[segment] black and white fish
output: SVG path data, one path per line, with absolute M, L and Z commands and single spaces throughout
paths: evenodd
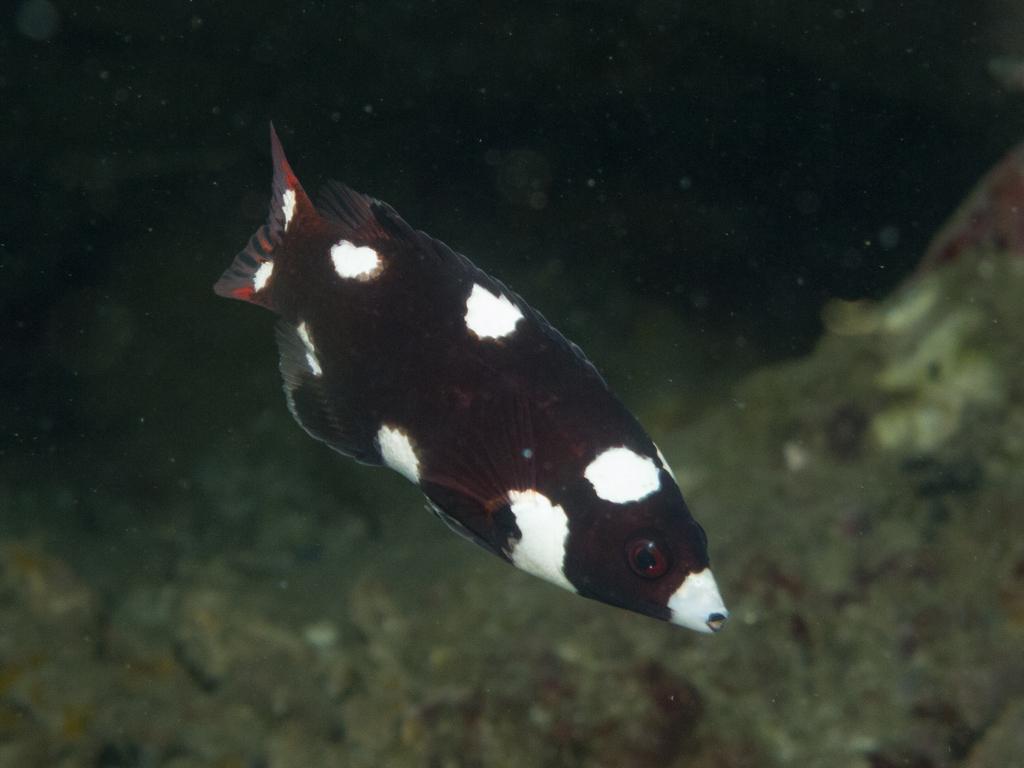
M 408 226 L 390 206 L 329 181 L 314 206 L 296 179 L 271 126 L 274 185 L 269 217 L 214 287 L 217 294 L 258 304 L 278 313 L 277 338 L 288 408 L 307 433 L 360 462 L 389 466 L 419 486 L 437 514 L 457 532 L 519 568 L 583 596 L 704 632 L 718 631 L 728 615 L 710 568 L 705 533 L 692 517 L 663 455 L 583 354 L 522 299 L 442 243 Z

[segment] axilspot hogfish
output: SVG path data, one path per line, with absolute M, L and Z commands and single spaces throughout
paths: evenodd
M 391 467 L 419 486 L 437 515 L 460 534 L 517 567 L 582 596 L 704 632 L 718 631 L 728 615 L 710 568 L 705 532 L 691 515 L 664 456 L 581 351 L 517 295 L 438 240 L 411 228 L 390 206 L 331 181 L 313 205 L 292 171 L 271 125 L 274 178 L 269 217 L 214 287 L 217 294 L 264 306 L 279 315 L 276 332 L 287 405 L 307 433 L 360 462 Z

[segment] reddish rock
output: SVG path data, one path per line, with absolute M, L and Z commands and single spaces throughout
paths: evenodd
M 931 271 L 942 265 L 956 260 L 966 251 L 985 246 L 1024 255 L 1024 143 L 1020 143 L 1009 152 L 982 179 L 949 220 L 932 240 L 918 267 L 920 273 Z

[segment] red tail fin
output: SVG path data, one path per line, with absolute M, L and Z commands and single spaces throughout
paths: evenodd
M 300 227 L 303 219 L 310 216 L 320 217 L 288 164 L 272 123 L 270 127 L 271 149 L 274 169 L 273 192 L 268 220 L 252 237 L 244 250 L 239 253 L 214 287 L 214 291 L 219 295 L 267 305 L 261 294 L 272 283 L 275 260 L 280 256 L 282 243 L 291 229 Z

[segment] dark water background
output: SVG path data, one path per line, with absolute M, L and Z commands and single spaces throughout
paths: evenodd
M 385 507 L 420 504 L 398 478 L 367 474 L 308 439 L 287 420 L 268 313 L 214 297 L 212 284 L 265 218 L 271 178 L 267 124 L 273 120 L 292 166 L 309 192 L 331 177 L 392 204 L 412 225 L 440 238 L 510 285 L 583 348 L 656 436 L 691 423 L 750 369 L 810 352 L 820 335 L 819 310 L 829 298 L 884 297 L 911 273 L 931 237 L 985 171 L 1024 134 L 1024 10 L 1012 0 L 961 2 L 661 2 L 175 2 L 17 0 L 0 11 L 0 539 L 34 540 L 65 559 L 114 606 L 122 580 L 162 582 L 196 552 L 271 551 L 270 541 L 287 543 L 290 567 L 328 559 L 330 546 L 309 542 L 342 506 L 377 549 L 363 557 L 415 570 L 418 540 L 388 543 Z M 291 531 L 269 513 L 276 505 L 303 510 L 315 523 Z
M 594 317 L 628 323 L 631 302 L 653 299 L 723 347 L 711 357 L 731 358 L 739 342 L 749 363 L 808 351 L 819 331 L 818 310 L 827 297 L 883 296 L 913 267 L 929 238 L 982 172 L 1021 135 L 1024 99 L 989 75 L 991 59 L 1011 55 L 1024 24 L 1012 3 L 857 3 L 746 2 L 390 3 L 127 2 L 10 4 L 0 34 L 0 154 L 5 182 L 0 259 L 0 449 L 10 456 L 81 438 L 115 440 L 145 416 L 190 426 L 196 438 L 226 409 L 225 391 L 239 388 L 238 370 L 217 362 L 271 359 L 271 344 L 240 350 L 251 315 L 215 300 L 208 286 L 264 216 L 268 187 L 267 121 L 273 119 L 307 189 L 333 176 L 393 204 L 411 222 L 450 243 L 508 281 L 582 344 L 604 332 Z M 548 303 L 526 288 L 537 273 L 557 287 Z M 117 402 L 93 404 L 97 388 Z

